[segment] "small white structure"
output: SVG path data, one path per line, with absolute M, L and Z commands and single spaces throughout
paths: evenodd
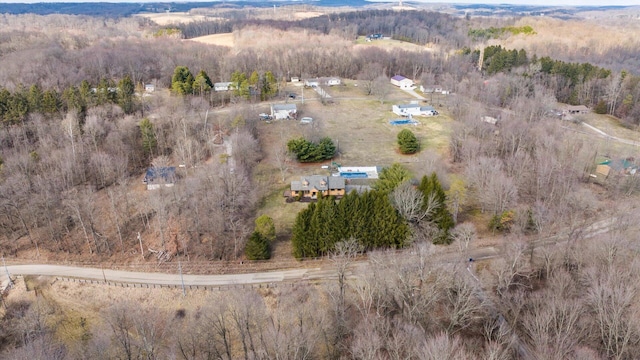
M 291 82 L 294 83 L 298 83 L 300 81 L 299 77 L 291 77 Z
M 412 89 L 414 88 L 414 84 L 413 80 L 407 78 L 401 75 L 396 75 L 390 79 L 391 84 L 399 87 L 402 89 Z
M 499 120 L 493 117 L 487 116 L 482 116 L 481 119 L 481 121 L 492 125 L 497 125 L 498 121 Z
M 302 117 L 300 120 L 300 124 L 311 124 L 313 122 L 313 118 L 309 117 Z
M 420 91 L 424 93 L 434 93 L 446 95 L 450 93 L 450 92 L 443 87 L 439 85 L 421 85 L 420 87 Z
M 316 78 L 312 78 L 314 79 L 305 79 L 304 81 L 304 85 L 308 87 L 316 87 L 320 86 L 320 80 Z
M 403 104 L 399 105 L 392 105 L 392 112 L 400 116 L 431 116 L 438 115 L 438 113 L 433 106 L 421 106 L 418 104 Z
M 145 84 L 145 92 L 154 92 L 155 90 L 155 85 L 153 84 Z
M 271 104 L 271 118 L 276 120 L 289 119 L 296 118 L 297 113 L 297 109 L 296 104 Z
M 229 91 L 232 84 L 232 82 L 216 82 L 218 83 L 214 83 L 214 91 Z
M 324 78 L 322 82 L 328 86 L 333 86 L 340 85 L 341 83 L 341 79 L 336 77 L 331 77 L 327 78 Z

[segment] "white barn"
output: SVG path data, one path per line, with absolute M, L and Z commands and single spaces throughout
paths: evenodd
M 402 89 L 411 89 L 415 86 L 413 80 L 407 78 L 401 75 L 396 75 L 390 79 L 391 84 L 399 87 Z

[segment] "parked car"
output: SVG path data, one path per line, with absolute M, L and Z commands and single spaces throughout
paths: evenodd
M 294 93 L 289 93 L 288 96 L 288 98 L 292 99 L 296 99 L 297 95 Z

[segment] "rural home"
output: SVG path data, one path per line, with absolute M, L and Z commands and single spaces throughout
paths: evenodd
M 304 82 L 304 86 L 311 87 L 316 87 L 320 86 L 320 80 L 316 78 L 312 78 L 314 79 L 305 79 Z
M 329 77 L 327 78 L 323 78 L 322 80 L 322 84 L 324 84 L 328 86 L 333 86 L 340 85 L 341 83 L 341 79 L 336 77 Z
M 233 82 L 216 82 L 218 83 L 214 83 L 214 91 L 229 91 L 231 87 L 232 83 Z
M 402 89 L 410 89 L 414 88 L 414 84 L 413 80 L 407 78 L 401 75 L 395 75 L 390 79 L 391 84 L 399 87 Z
M 564 113 L 567 114 L 573 115 L 574 114 L 588 114 L 590 111 L 590 109 L 584 105 L 582 105 L 572 106 L 570 105 L 565 108 Z
M 271 118 L 276 120 L 296 118 L 297 114 L 297 109 L 296 104 L 271 104 Z
M 420 89 L 420 91 L 426 94 L 427 93 L 433 93 L 446 95 L 450 93 L 450 91 L 445 89 L 445 88 L 440 85 L 421 85 L 419 89 Z
M 400 116 L 432 116 L 438 114 L 434 107 L 430 106 L 421 106 L 418 104 L 403 104 L 399 105 L 392 105 L 392 111 L 396 114 Z
M 145 84 L 145 92 L 154 92 L 155 90 L 155 85 L 153 84 Z
M 292 181 L 290 188 L 290 197 L 296 197 L 301 196 L 302 198 L 317 199 L 319 194 L 323 196 L 334 196 L 341 197 L 345 195 L 345 178 L 338 176 L 331 176 L 314 175 L 310 176 L 303 176 L 300 181 Z
M 147 190 L 152 190 L 159 189 L 161 186 L 170 187 L 174 186 L 176 179 L 176 167 L 152 167 L 147 169 L 147 171 L 143 180 L 147 187 Z

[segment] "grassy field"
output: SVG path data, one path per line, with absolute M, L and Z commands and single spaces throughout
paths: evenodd
M 278 121 L 268 124 L 263 122 L 259 126 L 259 133 L 265 157 L 254 171 L 257 183 L 261 184 L 266 195 L 258 212 L 272 217 L 282 238 L 288 236 L 296 215 L 301 209 L 306 208 L 307 203 L 286 203 L 282 193 L 288 188 L 291 181 L 305 175 L 328 174 L 321 166 L 329 163 L 300 164 L 292 160 L 283 183 L 275 156 L 276 149 L 284 147 L 288 139 L 303 136 L 315 140 L 327 136 L 333 139 L 339 150 L 334 160 L 344 166 L 388 166 L 396 162 L 402 163 L 417 176 L 424 175 L 419 172 L 428 153 L 436 152 L 446 157 L 452 120 L 445 111 L 436 106 L 441 115 L 430 117 L 416 117 L 420 125 L 392 126 L 388 121 L 399 117 L 391 112 L 392 104 L 407 103 L 416 99 L 395 88 L 391 88 L 388 97 L 382 102 L 371 96 L 365 96 L 362 90 L 355 86 L 354 82 L 347 81 L 345 85 L 328 88 L 328 92 L 331 96 L 331 101 L 323 104 L 317 92 L 288 84 L 287 91 L 299 95 L 295 102 L 298 106 L 299 116 L 308 116 L 314 119 L 313 125 L 302 125 L 295 121 Z M 413 155 L 401 155 L 397 149 L 396 135 L 404 128 L 410 129 L 420 139 L 423 149 L 420 153 Z M 280 243 L 276 247 L 276 254 L 286 244 Z M 304 104 L 300 97 L 304 90 Z

